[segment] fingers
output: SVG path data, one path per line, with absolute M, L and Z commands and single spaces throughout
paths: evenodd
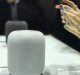
M 80 30 L 80 18 L 76 17 L 77 16 L 69 12 L 63 10 L 63 11 L 60 12 L 63 14 L 62 17 L 62 22 L 66 24 L 70 24 L 68 25 L 73 26 L 76 28 L 78 29 L 76 30 Z
M 67 21 L 66 20 L 64 16 L 61 16 L 62 19 L 62 23 L 66 24 Z
M 76 4 L 73 2 L 69 0 L 63 0 L 64 4 L 65 3 L 76 11 L 80 11 L 79 10 Z
M 67 11 L 63 11 L 65 12 L 68 19 L 74 24 L 79 23 L 80 25 L 80 18 L 74 14 Z
M 61 6 L 64 5 L 66 5 L 70 7 L 74 10 L 78 12 L 80 12 L 80 11 L 75 3 L 69 0 L 63 0 L 63 3 L 55 6 L 57 10 L 58 9 L 61 9 Z M 64 3 L 65 3 L 66 4 L 64 4 Z
M 65 23 L 64 28 L 68 31 L 72 33 L 78 37 L 79 39 L 80 37 L 80 11 L 77 6 L 77 5 L 72 2 L 73 1 L 68 0 L 64 0 L 62 1 L 68 5 L 60 4 L 61 5 L 56 5 L 56 8 L 59 9 L 60 9 L 61 14 L 62 22 Z
M 80 17 L 80 12 L 74 10 L 74 9 L 67 5 L 62 5 L 62 8 L 67 11 L 74 14 L 75 15 L 79 17 Z M 80 10 L 79 9 L 79 11 L 80 11 Z
M 79 31 L 73 26 L 68 25 L 64 25 L 64 28 L 71 33 L 75 35 L 79 38 L 80 38 L 80 31 Z
M 64 28 L 71 33 L 75 35 L 79 38 L 80 38 L 80 18 L 77 18 L 75 14 L 72 13 L 65 10 L 61 10 L 62 18 L 62 22 L 65 22 L 66 25 L 64 25 Z
M 70 24 L 71 25 L 73 25 L 73 23 L 70 17 L 69 18 L 69 14 L 67 14 L 67 11 L 61 10 L 61 13 L 64 18 L 63 20 L 62 18 L 62 22 L 64 19 L 64 22 Z M 67 22 L 65 22 L 65 21 L 66 21 Z
M 78 12 L 77 12 L 70 7 L 66 5 L 63 5 L 62 8 L 64 9 L 61 10 L 61 14 L 66 18 L 69 23 L 69 21 L 72 22 L 74 24 L 75 24 L 79 23 L 80 25 L 80 13 Z M 63 19 L 63 18 L 62 17 L 62 19 Z

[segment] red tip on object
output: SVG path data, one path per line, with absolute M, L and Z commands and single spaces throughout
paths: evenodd
M 58 5 L 56 5 L 55 8 L 57 9 L 61 9 L 62 8 L 62 4 Z

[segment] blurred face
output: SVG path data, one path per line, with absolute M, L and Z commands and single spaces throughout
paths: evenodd
M 18 0 L 7 0 L 8 3 L 18 3 L 20 1 Z
M 12 3 L 16 1 L 14 0 L 7 0 L 8 3 Z

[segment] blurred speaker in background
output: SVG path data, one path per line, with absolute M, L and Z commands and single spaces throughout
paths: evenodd
M 11 13 L 11 4 L 18 3 L 17 5 L 17 15 L 18 15 L 18 20 L 24 20 L 28 22 L 29 26 L 28 25 L 29 29 L 31 29 L 31 30 L 38 30 L 44 33 L 44 34 L 50 33 L 51 30 L 50 28 L 51 28 L 51 25 L 50 22 L 49 22 L 50 20 L 49 20 L 50 18 L 49 19 L 47 17 L 45 17 L 45 15 L 48 15 L 44 13 L 46 12 L 45 9 L 47 8 L 42 5 L 46 5 L 48 7 L 46 4 L 46 3 L 48 4 L 48 1 L 45 2 L 43 1 L 43 2 L 42 1 L 39 1 L 39 2 L 37 0 L 20 0 L 20 1 L 16 1 L 16 0 L 2 0 L 0 1 L 0 10 L 1 12 L 0 12 L 0 34 L 4 34 L 4 28 L 5 26 L 4 26 L 7 20 L 8 21 L 8 20 L 14 20 L 12 19 L 13 18 Z M 49 16 L 51 17 L 51 14 L 49 13 L 49 11 L 47 13 L 49 13 Z M 41 2 L 41 4 L 39 2 Z M 45 4 L 42 4 L 45 3 Z M 19 2 L 19 3 L 18 2 Z M 43 7 L 44 7 L 44 8 Z M 49 10 L 49 9 L 48 10 Z M 49 20 L 49 21 L 48 20 Z

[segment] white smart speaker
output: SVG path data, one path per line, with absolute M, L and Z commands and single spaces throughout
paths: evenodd
M 12 75 L 39 75 L 43 72 L 45 63 L 45 40 L 44 36 L 41 32 L 37 31 L 29 30 L 16 30 L 18 31 L 14 31 L 9 34 L 8 39 L 8 68 L 11 74 Z

